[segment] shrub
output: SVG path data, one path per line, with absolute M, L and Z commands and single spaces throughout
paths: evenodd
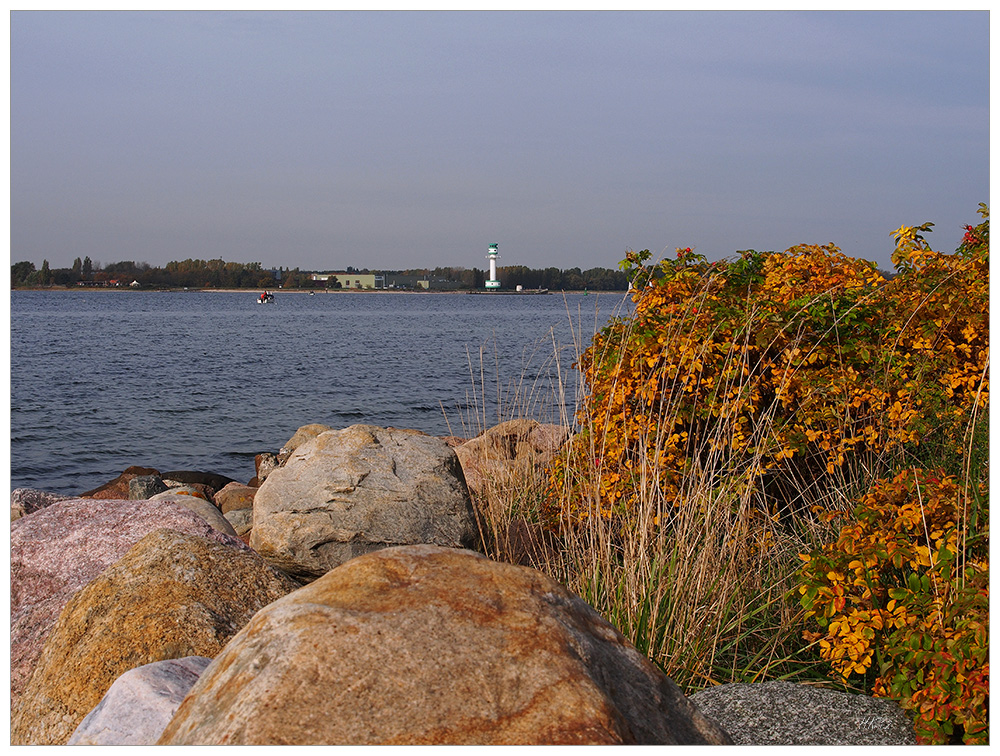
M 971 413 L 988 405 L 988 248 L 971 245 L 950 256 L 932 252 L 916 229 L 899 229 L 895 257 L 899 274 L 887 282 L 871 263 L 846 257 L 835 246 L 797 246 L 782 254 L 745 252 L 734 262 L 709 264 L 689 249 L 678 250 L 677 259 L 646 268 L 647 252 L 630 256 L 637 285 L 634 316 L 611 321 L 580 360 L 589 393 L 578 419 L 584 431 L 573 466 L 599 469 L 593 490 L 583 490 L 591 481 L 566 481 L 566 468 L 555 470 L 556 489 L 571 488 L 577 516 L 627 514 L 643 496 L 639 469 L 656 470 L 655 485 L 664 500 L 677 507 L 683 500 L 683 480 L 706 465 L 739 478 L 756 493 L 760 511 L 770 517 L 823 502 L 841 489 L 845 462 L 865 452 L 885 470 L 912 456 L 920 446 L 960 449 L 961 430 Z M 556 514 L 567 515 L 561 500 Z
M 730 657 L 731 674 L 770 676 L 797 654 L 783 642 L 764 653 L 765 637 L 802 624 L 774 595 L 777 587 L 802 579 L 812 617 L 825 618 L 824 632 L 810 637 L 842 678 L 861 675 L 878 681 L 873 692 L 897 698 L 920 718 L 923 737 L 929 740 L 960 724 L 968 738 L 979 738 L 977 674 L 988 681 L 988 668 L 971 671 L 985 646 L 988 621 L 984 603 L 988 563 L 971 552 L 949 550 L 950 537 L 966 544 L 988 531 L 988 508 L 977 498 L 976 518 L 937 522 L 924 571 L 894 564 L 908 553 L 925 560 L 914 533 L 865 512 L 882 512 L 901 495 L 899 471 L 932 470 L 914 484 L 919 500 L 932 477 L 977 492 L 988 468 L 981 447 L 988 425 L 988 210 L 982 206 L 983 223 L 970 228 L 955 254 L 934 252 L 924 238 L 932 224 L 896 230 L 895 276 L 883 276 L 871 263 L 850 258 L 833 245 L 799 245 L 782 253 L 746 251 L 732 260 L 712 264 L 689 248 L 677 250 L 677 258 L 650 265 L 648 251 L 630 254 L 624 262 L 633 283 L 634 314 L 610 321 L 578 360 L 587 387 L 576 419 L 580 430 L 566 454 L 551 467 L 542 513 L 549 525 L 577 539 L 599 557 L 578 560 L 577 580 L 598 609 L 619 619 L 623 631 L 662 665 L 686 666 L 690 683 L 719 682 L 719 667 L 704 668 L 703 657 L 740 646 Z M 849 606 L 848 565 L 874 570 L 876 556 L 850 555 L 844 537 L 860 528 L 872 543 L 893 542 L 892 570 L 910 569 L 918 582 L 886 583 L 886 603 L 868 596 Z M 888 602 L 911 618 L 907 633 L 882 636 Z M 951 488 L 929 485 L 935 512 L 946 514 Z M 797 579 L 792 547 L 796 544 L 813 559 Z M 680 568 L 708 552 L 715 560 L 695 571 Z M 709 649 L 677 640 L 711 635 Z M 688 611 L 671 597 L 685 579 L 683 602 L 698 610 Z M 821 573 L 816 566 L 837 556 L 844 564 Z M 628 595 L 639 604 L 626 611 L 614 605 Z M 900 650 L 919 634 L 921 649 Z M 968 518 L 969 493 L 964 493 L 962 518 Z

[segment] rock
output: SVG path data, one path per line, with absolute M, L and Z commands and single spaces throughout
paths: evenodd
M 63 744 L 119 676 L 130 669 L 161 660 L 195 656 L 214 657 L 237 631 L 261 608 L 296 589 L 298 584 L 270 568 L 258 555 L 211 539 L 160 529 L 144 537 L 121 558 L 73 596 L 60 614 L 10 722 L 12 744 Z
M 173 495 L 182 495 L 191 496 L 205 500 L 214 503 L 214 491 L 208 486 L 204 484 L 186 484 L 168 478 L 164 480 L 165 486 L 165 490 L 158 493 L 167 493 Z
M 478 547 L 480 543 L 471 501 L 455 452 L 439 439 L 417 432 L 358 425 L 342 430 L 327 430 L 296 448 L 284 466 L 272 472 L 255 495 L 251 546 L 270 562 L 300 579 L 314 579 L 352 558 L 387 546 L 426 543 L 452 547 Z
M 189 509 L 201 517 L 216 530 L 234 537 L 238 537 L 235 531 L 230 524 L 215 505 L 201 497 L 185 492 L 191 490 L 186 487 L 170 489 L 150 498 L 149 501 L 172 501 Z
M 695 693 L 691 698 L 700 708 L 728 731 L 736 744 L 757 745 L 914 745 L 916 740 L 913 724 L 895 701 L 781 681 L 756 684 L 725 684 Z
M 258 482 L 258 486 L 264 481 L 271 472 L 279 466 L 278 455 L 268 452 L 259 454 L 255 456 L 255 478 Z
M 11 494 L 11 521 L 49 506 L 57 502 L 67 500 L 74 497 L 71 497 L 35 489 L 19 488 L 13 490 Z
M 231 478 L 213 473 L 197 471 L 171 471 L 161 475 L 164 480 L 171 480 L 184 485 L 203 486 L 210 490 L 206 496 L 210 500 L 216 491 L 220 490 L 230 483 L 235 481 Z
M 128 486 L 129 494 L 128 498 L 134 500 L 143 500 L 167 490 L 167 486 L 159 476 L 151 475 L 146 476 L 137 476 L 129 480 Z
M 279 464 L 283 464 L 288 458 L 298 447 L 314 438 L 324 432 L 332 430 L 330 426 L 319 424 L 308 424 L 299 428 L 288 441 L 281 448 L 277 457 Z
M 244 538 L 252 530 L 252 509 L 233 509 L 223 515 L 230 524 L 235 532 L 240 538 Z
M 134 478 L 140 476 L 155 475 L 159 476 L 157 469 L 138 466 L 131 466 L 115 479 L 96 488 L 80 494 L 78 498 L 104 499 L 129 499 L 129 481 Z
M 154 745 L 187 693 L 211 661 L 208 657 L 193 656 L 156 662 L 127 671 L 115 681 L 100 702 L 83 720 L 69 739 L 67 745 Z
M 523 478 L 552 459 L 569 436 L 570 430 L 563 426 L 547 424 L 543 425 L 534 420 L 519 419 L 501 423 L 469 441 L 455 447 L 470 491 L 480 494 L 488 483 L 493 482 L 506 487 L 513 478 Z
M 162 735 L 159 744 L 445 744 L 730 743 L 724 731 L 700 713 L 678 688 L 589 606 L 539 571 L 495 562 L 470 551 L 429 546 L 388 548 L 351 560 L 309 585 L 265 607 L 224 648 L 193 687 Z
M 168 501 L 149 501 L 70 499 L 55 504 L 19 519 L 11 525 L 10 543 L 11 565 L 11 697 L 14 704 L 30 678 L 45 641 L 61 610 L 73 595 L 119 559 L 147 534 L 161 527 L 211 538 L 221 543 L 247 549 L 242 541 L 212 528 L 204 519 L 182 505 Z
M 224 515 L 233 510 L 244 509 L 252 510 L 254 497 L 258 488 L 234 482 L 227 485 L 215 494 L 214 503 Z

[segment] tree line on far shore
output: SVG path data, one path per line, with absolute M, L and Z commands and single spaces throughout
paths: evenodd
M 92 286 L 97 287 L 138 287 L 146 289 L 189 288 L 244 288 L 248 289 L 299 288 L 338 289 L 343 286 L 335 274 L 325 280 L 312 280 L 312 271 L 302 271 L 298 268 L 266 269 L 259 262 L 243 263 L 194 259 L 168 262 L 164 267 L 154 267 L 144 262 L 124 261 L 102 265 L 87 257 L 75 259 L 71 268 L 51 268 L 46 259 L 38 270 L 32 262 L 22 261 L 11 265 L 11 287 L 16 288 Z M 628 278 L 623 271 L 604 268 L 581 269 L 577 267 L 563 270 L 553 267 L 537 269 L 517 265 L 498 267 L 497 273 L 504 289 L 512 289 L 521 286 L 526 289 L 621 291 L 628 289 Z M 400 274 L 419 277 L 433 283 L 450 284 L 441 288 L 464 289 L 484 288 L 487 272 L 478 268 L 442 267 L 395 271 L 348 268 L 347 273 Z

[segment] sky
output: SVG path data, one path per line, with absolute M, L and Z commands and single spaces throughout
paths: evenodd
M 833 244 L 889 270 L 893 229 L 933 221 L 932 247 L 950 253 L 989 196 L 989 14 L 984 12 L 385 12 L 14 12 L 10 15 L 11 259 L 68 268 L 78 256 L 104 264 L 127 260 L 163 267 L 169 260 L 216 259 L 306 270 L 395 269 L 454 266 L 486 268 L 488 244 L 499 243 L 500 266 L 615 268 L 627 250 L 650 249 L 656 258 L 687 246 L 715 261 L 745 249 L 782 251 L 796 244 Z

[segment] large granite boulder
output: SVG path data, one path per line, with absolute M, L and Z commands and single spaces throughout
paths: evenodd
M 59 502 L 15 521 L 11 526 L 11 697 L 14 704 L 31 675 L 48 634 L 64 606 L 74 594 L 123 556 L 142 538 L 156 529 L 165 528 L 213 539 L 221 543 L 246 549 L 242 541 L 213 528 L 201 517 L 182 505 L 169 501 L 150 501 L 73 499 Z
M 539 469 L 552 459 L 569 437 L 571 431 L 564 426 L 540 423 L 530 419 L 517 419 L 501 423 L 466 442 L 455 446 L 469 489 L 476 493 L 484 492 L 486 486 L 491 482 L 508 488 L 512 480 L 523 479 Z
M 114 681 L 128 670 L 157 661 L 192 656 L 214 657 L 259 609 L 300 587 L 287 576 L 278 573 L 253 552 L 206 538 L 159 529 L 145 537 L 68 601 L 49 635 L 35 669 L 12 714 L 11 737 L 13 744 L 64 744 L 85 716 L 99 703 Z
M 99 703 L 81 722 L 68 741 L 67 745 L 132 745 L 143 746 L 154 745 L 173 716 L 182 701 L 212 659 L 205 657 L 186 657 L 150 663 L 130 670 L 116 679 Z
M 418 432 L 358 425 L 342 430 L 326 430 L 295 449 L 283 467 L 273 470 L 255 495 L 250 545 L 270 562 L 299 578 L 312 580 L 351 558 L 388 546 L 425 543 L 458 548 L 479 546 L 478 531 L 471 501 L 456 455 L 442 440 Z
M 912 722 L 895 701 L 782 681 L 755 684 L 726 684 L 707 689 L 692 695 L 691 700 L 728 731 L 736 744 L 756 745 L 911 745 L 917 743 Z
M 64 501 L 74 497 L 28 488 L 19 488 L 13 490 L 11 494 L 11 521 L 15 520 L 49 506 L 60 501 Z
M 387 548 L 349 561 L 314 582 L 262 609 L 208 666 L 163 733 L 159 744 L 580 744 L 729 743 L 729 737 L 684 696 L 679 689 L 588 605 L 539 571 L 491 561 L 474 552 L 431 546 Z

